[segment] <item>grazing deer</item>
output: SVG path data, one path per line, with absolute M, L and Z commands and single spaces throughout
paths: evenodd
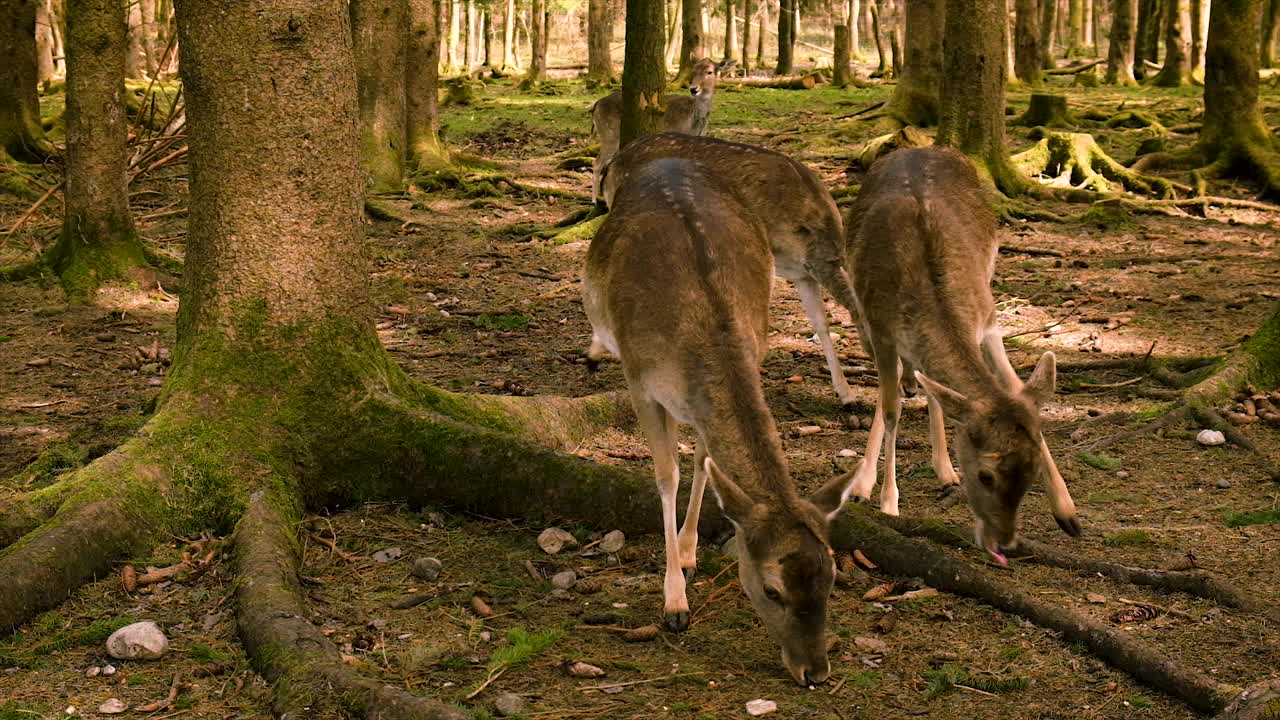
M 1020 501 L 1034 478 L 1042 474 L 1054 516 L 1064 532 L 1077 537 L 1081 531 L 1074 504 L 1042 435 L 1039 408 L 1053 396 L 1056 374 L 1054 354 L 1045 352 L 1025 385 L 1017 376 L 1005 352 L 989 288 L 998 247 L 990 203 L 969 160 L 950 148 L 899 149 L 875 163 L 864 182 L 848 224 L 847 257 L 864 329 L 879 372 L 879 398 L 865 457 L 857 470 L 853 493 L 868 500 L 876 479 L 878 448 L 883 441 L 885 467 L 880 509 L 896 516 L 898 509 L 895 464 L 899 377 L 902 366 L 909 366 L 927 393 L 932 460 L 938 478 L 948 487 L 961 484 L 947 452 L 944 417 L 956 426 L 955 443 L 968 501 L 975 517 L 975 541 L 1002 565 L 1007 562 L 1003 552 L 1015 539 Z
M 584 278 L 584 306 L 594 329 L 589 354 L 596 357 L 607 350 L 620 358 L 640 427 L 649 441 L 661 500 L 666 550 L 664 593 L 665 625 L 674 632 L 687 629 L 690 617 L 683 570 L 696 567 L 697 528 L 703 491 L 709 482 L 724 512 L 737 528 L 740 582 L 756 611 L 781 649 L 783 662 L 794 679 L 803 684 L 823 682 L 829 674 L 825 634 L 827 602 L 836 572 L 828 539 L 829 524 L 847 500 L 853 473 L 833 479 L 808 500 L 799 496 L 790 478 L 777 429 L 765 401 L 758 366 L 767 348 L 767 314 L 774 265 L 761 223 L 718 177 L 691 160 L 665 159 L 646 164 L 614 198 L 614 207 L 589 248 Z M 677 423 L 693 424 L 698 436 L 692 490 L 683 526 L 677 532 Z
M 722 70 L 735 61 L 717 63 L 709 59 L 702 59 L 694 65 L 689 86 L 690 95 L 669 95 L 664 98 L 665 108 L 661 129 L 665 132 L 673 132 L 699 136 L 705 133 L 709 118 L 716 82 Z M 600 149 L 593 164 L 592 193 L 593 202 L 599 198 L 601 174 L 603 168 L 619 150 L 623 104 L 621 91 L 617 91 L 595 102 L 589 110 L 592 118 L 592 133 L 600 140 Z
M 834 388 L 841 402 L 848 405 L 853 399 L 829 333 L 826 310 L 819 292 L 819 283 L 853 314 L 856 303 L 843 262 L 843 224 L 834 200 L 818 176 L 804 165 L 780 153 L 750 145 L 711 138 L 665 133 L 636 140 L 621 151 L 603 168 L 602 191 L 606 205 L 612 206 L 612 199 L 625 180 L 648 162 L 662 158 L 682 158 L 692 160 L 729 183 L 737 195 L 761 216 L 774 258 L 777 274 L 795 284 L 804 310 L 815 331 L 828 366 Z

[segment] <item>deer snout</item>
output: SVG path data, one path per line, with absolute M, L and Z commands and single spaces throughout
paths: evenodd
M 805 687 L 825 683 L 830 674 L 830 666 L 825 651 L 814 652 L 812 657 L 806 660 L 798 662 L 784 650 L 782 654 L 784 663 L 793 679 L 800 685 Z
M 690 93 L 695 97 L 699 95 L 701 91 L 700 87 L 695 85 L 689 88 Z

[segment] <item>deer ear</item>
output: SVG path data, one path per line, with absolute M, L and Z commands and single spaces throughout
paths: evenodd
M 825 515 L 828 522 L 834 520 L 844 508 L 852 490 L 856 470 L 852 470 L 830 480 L 810 496 L 810 502 Z
M 969 399 L 957 392 L 933 380 L 917 370 L 915 376 L 918 382 L 925 388 L 926 392 L 940 404 L 946 418 L 954 422 L 962 422 L 971 412 L 972 404 Z
M 704 469 L 709 479 L 709 483 L 715 494 L 721 509 L 727 517 L 737 525 L 744 524 L 749 516 L 754 503 L 748 495 L 730 478 L 720 471 L 709 455 L 705 460 Z
M 1056 357 L 1053 352 L 1047 351 L 1042 356 L 1032 374 L 1024 386 L 1023 393 L 1033 401 L 1038 408 L 1050 400 L 1054 394 L 1056 383 Z

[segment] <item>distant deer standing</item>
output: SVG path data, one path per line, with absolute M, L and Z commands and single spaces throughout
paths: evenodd
M 863 183 L 848 224 L 847 259 L 866 337 L 879 372 L 879 399 L 865 456 L 858 469 L 853 492 L 868 499 L 875 483 L 879 448 L 883 441 L 885 468 L 880 508 L 888 514 L 898 514 L 895 459 L 900 371 L 905 366 L 927 391 L 933 464 L 938 478 L 947 486 L 961 483 L 949 459 L 943 417 L 956 424 L 955 443 L 968 501 L 975 517 L 975 541 L 1002 565 L 1007 561 L 1003 553 L 1015 540 L 1020 502 L 1033 479 L 1041 474 L 1058 525 L 1073 537 L 1081 532 L 1074 504 L 1042 435 L 1039 408 L 1053 396 L 1056 375 L 1054 353 L 1045 352 L 1025 385 L 1017 376 L 1005 352 L 989 288 L 998 247 L 990 202 L 969 160 L 950 148 L 898 149 L 875 163 Z
M 620 358 L 640 427 L 649 441 L 661 500 L 666 550 L 664 609 L 666 627 L 683 632 L 690 623 L 684 569 L 696 567 L 697 527 L 703 493 L 708 479 L 724 512 L 737 528 L 740 583 L 773 638 L 781 645 L 783 663 L 797 683 L 822 683 L 829 674 L 825 634 L 827 602 L 836 572 L 828 539 L 829 523 L 844 505 L 853 473 L 834 479 L 808 500 L 799 496 L 790 478 L 777 429 L 765 401 L 758 366 L 767 348 L 767 318 L 774 263 L 762 225 L 721 180 L 691 160 L 663 159 L 646 164 L 614 197 L 610 214 L 589 248 L 584 278 L 584 305 L 594 331 L 589 355 L 597 357 L 606 350 Z M 698 436 L 692 491 L 683 526 L 677 531 L 677 423 L 693 424 Z
M 853 315 L 856 304 L 843 259 L 844 228 L 837 206 L 819 177 L 805 165 L 782 154 L 755 146 L 722 140 L 671 133 L 663 133 L 636 140 L 623 149 L 602 169 L 602 195 L 609 207 L 621 184 L 647 163 L 658 158 L 681 158 L 693 160 L 728 183 L 747 206 L 756 210 L 765 227 L 778 275 L 792 281 L 824 354 L 835 391 L 843 404 L 854 400 L 829 333 L 826 310 L 819 293 L 819 283 Z

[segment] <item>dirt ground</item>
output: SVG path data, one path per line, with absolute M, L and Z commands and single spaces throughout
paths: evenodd
M 617 554 L 572 550 L 548 556 L 534 542 L 541 529 L 509 520 L 449 514 L 447 508 L 368 506 L 319 514 L 306 527 L 304 579 L 316 621 L 362 672 L 394 685 L 462 704 L 482 719 L 503 691 L 522 696 L 527 718 L 735 718 L 753 698 L 774 700 L 778 718 L 1187 718 L 1195 712 L 1034 625 L 971 600 L 946 594 L 895 602 L 864 602 L 860 596 L 883 576 L 837 590 L 831 607 L 832 680 L 812 690 L 793 685 L 737 584 L 733 563 L 706 537 L 689 602 L 694 610 L 691 631 L 632 644 L 587 622 L 633 627 L 661 621 L 662 549 L 658 537 L 630 538 Z M 1267 479 L 1255 455 L 1231 446 L 1201 447 L 1191 426 L 1135 437 L 1093 453 L 1089 445 L 1157 417 L 1169 404 L 1164 387 L 1134 366 L 1107 369 L 1099 359 L 1177 359 L 1223 355 L 1259 324 L 1280 294 L 1277 212 L 1210 209 L 1207 217 L 1094 212 L 1067 223 L 1019 222 L 1003 226 L 994 290 L 1014 361 L 1025 373 L 1045 349 L 1056 352 L 1061 366 L 1057 399 L 1045 410 L 1048 438 L 1079 507 L 1087 535 L 1073 540 L 1058 532 L 1039 491 L 1026 500 L 1025 534 L 1082 555 L 1153 567 L 1193 561 L 1266 598 L 1280 592 L 1280 487 Z M 624 388 L 617 363 L 588 374 L 580 359 L 589 337 L 578 280 L 588 241 L 534 233 L 586 206 L 589 171 L 556 168 L 589 145 L 587 107 L 595 97 L 564 80 L 531 95 L 493 84 L 471 106 L 446 108 L 446 141 L 525 184 L 383 198 L 409 221 L 369 222 L 373 288 L 383 342 L 413 377 L 463 392 L 579 395 Z M 220 555 L 200 579 L 126 594 L 118 577 L 103 578 L 0 644 L 0 720 L 97 714 L 111 696 L 133 706 L 163 699 L 180 677 L 177 699 L 147 717 L 266 717 L 270 694 L 237 645 L 228 572 Z M 0 287 L 0 479 L 0 502 L 101 455 L 142 425 L 164 379 L 179 289 L 109 288 L 89 307 L 67 307 L 55 282 L 39 278 Z M 834 400 L 821 355 L 791 287 L 778 280 L 772 305 L 772 336 L 762 378 L 797 482 L 808 489 L 856 462 L 865 445 L 875 380 L 845 311 L 831 303 L 838 348 L 864 407 L 850 415 Z M 1138 600 L 1161 609 L 1152 619 L 1123 623 L 1127 631 L 1225 682 L 1245 685 L 1280 668 L 1280 637 L 1268 622 L 1188 596 L 1169 595 L 1014 560 L 1008 570 L 986 570 L 1031 593 L 1112 624 Z M 809 92 L 720 89 L 710 133 L 791 153 L 811 164 L 838 191 L 855 146 L 878 132 L 874 123 L 846 117 L 887 96 L 889 86 L 842 91 L 824 86 Z M 899 462 L 902 512 L 964 524 L 969 510 L 939 503 L 929 459 L 922 398 L 907 401 Z M 185 227 L 185 168 L 178 165 L 137 185 L 133 204 L 146 240 L 160 253 L 180 258 Z M 1199 91 L 1083 89 L 1058 79 L 1076 111 L 1144 107 L 1169 127 L 1196 120 Z M 117 627 L 143 618 L 160 622 L 172 641 L 168 657 L 154 662 L 115 662 L 118 673 L 85 677 L 110 661 L 101 642 Z M 648 468 L 648 449 L 635 433 L 619 429 L 595 438 L 575 451 L 598 461 Z M 0 265 L 19 260 L 57 233 L 57 204 L 0 240 Z M 1084 124 L 1110 152 L 1126 161 L 1149 131 Z M 1261 423 L 1242 430 L 1274 461 L 1280 460 L 1280 432 Z M 175 539 L 134 564 L 162 567 L 178 561 L 185 539 Z M 10 226 L 31 202 L 0 194 L 0 226 Z M 438 557 L 444 571 L 432 581 L 409 572 L 418 557 Z M 598 680 L 567 676 L 566 661 L 590 662 L 608 673 Z M 552 594 L 549 577 L 570 568 L 580 577 L 578 589 Z M 566 525 L 584 546 L 611 529 Z M 494 615 L 482 620 L 470 606 L 476 593 L 488 599 Z M 417 593 L 428 599 L 407 610 L 389 605 Z M 1249 198 L 1251 188 L 1226 184 L 1218 193 Z M 1027 147 L 1026 130 L 1014 128 L 1010 144 Z M 372 556 L 391 547 L 400 557 L 383 563 Z M 1009 104 L 1020 113 L 1027 95 L 1014 91 Z M 472 700 L 463 699 L 492 675 L 494 681 Z M 948 551 L 978 564 L 978 551 Z M 1052 208 L 1078 218 L 1085 206 Z M 1174 147 L 1195 137 L 1172 134 Z

